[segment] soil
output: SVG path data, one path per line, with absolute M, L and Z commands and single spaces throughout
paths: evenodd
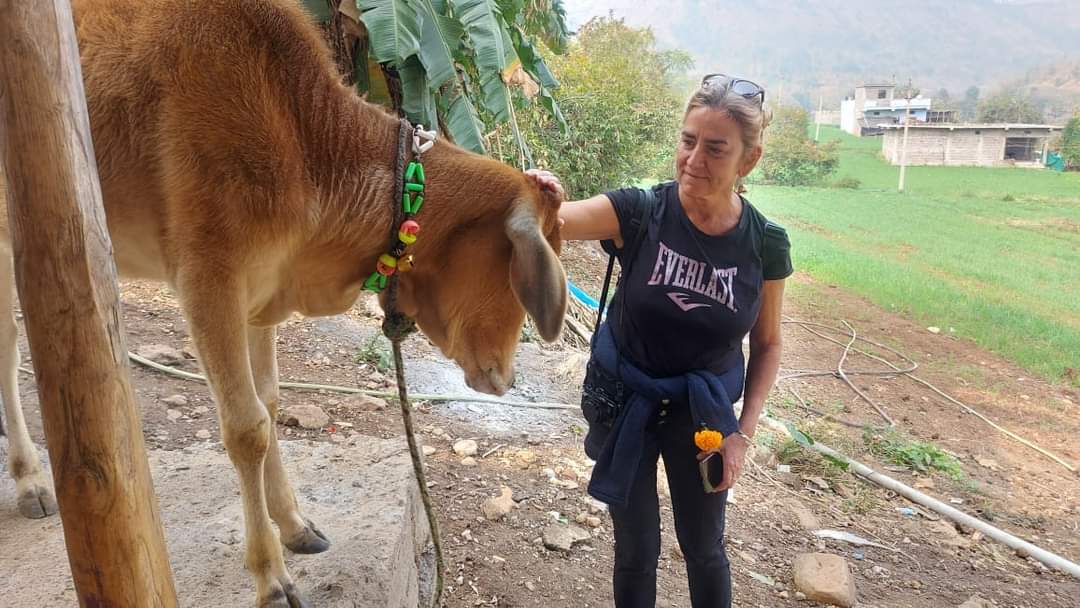
M 423 443 L 436 449 L 425 461 L 447 555 L 446 607 L 609 607 L 613 539 L 609 517 L 585 492 L 590 464 L 580 447 L 584 422 L 578 412 L 458 402 L 418 402 L 415 417 Z M 937 519 L 931 512 L 904 514 L 910 502 L 774 439 L 774 452 L 762 446 L 736 488 L 728 513 L 728 540 L 737 606 L 813 606 L 797 599 L 791 568 L 798 553 L 821 551 L 845 556 L 855 576 L 859 607 L 957 607 L 976 593 L 1002 607 L 1075 607 L 1080 581 L 1044 566 L 974 532 Z M 917 473 L 869 453 L 864 437 L 882 434 L 827 421 L 802 407 L 791 388 L 812 407 L 859 425 L 882 425 L 885 420 L 843 382 L 831 376 L 782 380 L 767 404 L 772 415 L 792 421 L 815 438 L 908 485 L 1067 559 L 1080 562 L 1080 477 L 906 377 L 855 376 L 851 379 L 911 437 L 937 445 L 956 457 L 964 474 L 955 480 L 941 473 Z M 939 333 L 798 273 L 791 280 L 784 312 L 790 317 L 841 328 L 831 335 L 845 342 L 841 320 L 848 320 L 860 335 L 900 350 L 920 365 L 915 373 L 1010 431 L 1079 466 L 1080 396 L 1074 388 L 1047 383 L 942 328 Z M 385 346 L 377 340 L 378 313 L 363 301 L 345 315 L 320 319 L 291 319 L 280 328 L 278 348 L 282 380 L 389 389 Z M 221 445 L 214 404 L 205 386 L 134 365 L 131 378 L 143 412 L 144 433 L 150 449 L 179 450 L 197 444 Z M 323 408 L 332 422 L 318 431 L 278 424 L 279 436 L 341 443 L 356 435 L 399 437 L 403 431 L 397 407 L 359 408 L 348 397 L 330 392 L 284 390 L 281 405 L 310 404 Z M 577 403 L 584 355 L 569 344 L 520 344 L 516 385 L 508 397 L 526 401 Z M 168 290 L 155 284 L 123 282 L 122 293 L 129 351 L 151 343 L 190 349 L 184 323 Z M 414 393 L 469 394 L 460 372 L 420 335 L 406 342 L 406 373 Z M 797 370 L 835 370 L 844 348 L 787 323 L 781 375 Z M 674 539 L 669 502 L 660 487 L 664 536 L 659 571 L 658 606 L 688 607 L 685 568 Z M 562 256 L 571 278 L 596 295 L 606 258 L 591 246 L 569 246 Z M 570 524 L 586 529 L 589 537 L 566 551 L 546 549 L 541 539 L 546 526 Z M 821 527 L 852 533 L 890 548 L 885 549 L 817 538 L 799 522 L 810 512 Z M 506 486 L 518 504 L 508 516 L 492 523 L 483 516 L 480 505 Z M 43 442 L 33 383 L 22 377 L 24 405 L 35 441 Z M 480 447 L 471 464 L 452 451 L 454 441 L 475 439 Z M 850 352 L 844 370 L 882 369 L 880 363 Z M 188 404 L 168 406 L 160 400 L 180 393 Z M 13 497 L 0 497 L 0 508 L 14 509 Z M 197 373 L 193 359 L 179 367 Z M 778 458 L 791 467 L 789 472 L 778 470 Z M 29 358 L 24 338 L 19 344 L 26 362 Z

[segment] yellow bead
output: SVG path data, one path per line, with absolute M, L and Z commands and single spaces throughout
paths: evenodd
M 417 240 L 417 236 L 414 234 L 410 234 L 404 231 L 399 231 L 398 236 L 399 240 L 407 245 L 411 245 Z

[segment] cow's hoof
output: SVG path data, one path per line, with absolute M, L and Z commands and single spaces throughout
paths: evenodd
M 258 608 L 311 608 L 311 605 L 305 601 L 296 589 L 294 585 L 290 583 L 282 587 L 277 587 L 263 600 L 258 603 Z
M 284 543 L 287 548 L 291 551 L 298 554 L 311 554 L 320 553 L 328 550 L 330 546 L 330 542 L 326 536 L 320 531 L 315 526 L 311 520 L 305 519 L 306 526 L 300 535 Z
M 31 519 L 41 519 L 56 513 L 58 508 L 56 501 L 51 490 L 36 483 L 18 496 L 18 507 L 21 514 L 25 517 Z

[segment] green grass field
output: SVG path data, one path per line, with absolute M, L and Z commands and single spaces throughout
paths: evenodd
M 789 229 L 795 268 L 863 296 L 884 307 L 967 338 L 1048 379 L 1080 386 L 1080 273 L 1080 174 L 1009 168 L 908 167 L 906 193 L 896 193 L 898 170 L 879 157 L 881 138 L 854 138 L 836 128 L 822 128 L 822 139 L 841 140 L 841 160 L 836 178 L 851 176 L 862 182 L 858 189 L 752 186 L 748 196 L 763 213 Z

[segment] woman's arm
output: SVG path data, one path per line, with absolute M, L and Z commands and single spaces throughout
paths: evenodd
M 740 432 L 751 438 L 753 437 L 768 394 L 774 384 L 779 367 L 782 349 L 781 326 L 784 280 L 766 280 L 763 287 L 762 304 L 757 320 L 750 333 L 750 351 L 740 424 Z M 724 474 L 720 489 L 730 488 L 740 476 L 749 446 L 749 441 L 738 433 L 725 438 L 722 449 L 724 456 Z
M 619 222 L 612 203 L 608 197 L 602 194 L 578 201 L 566 202 L 563 187 L 555 174 L 542 170 L 531 169 L 524 172 L 557 202 L 561 204 L 559 213 L 561 239 L 566 240 L 614 240 L 617 247 L 622 247 Z

